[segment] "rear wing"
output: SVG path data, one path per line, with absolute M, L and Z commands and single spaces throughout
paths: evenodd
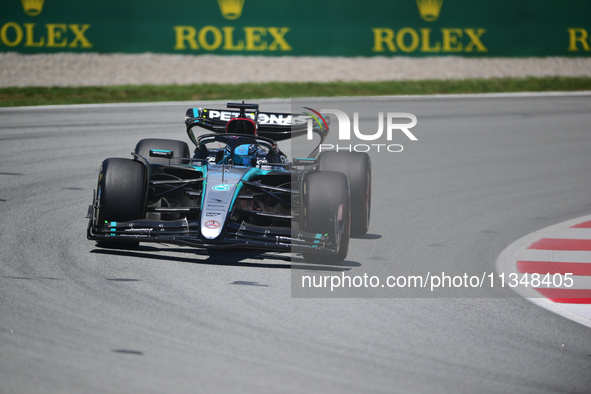
M 257 108 L 253 111 L 248 111 L 242 108 L 239 112 L 231 109 L 221 109 L 189 108 L 186 113 L 185 122 L 188 134 L 192 141 L 196 143 L 196 139 L 192 130 L 195 127 L 199 127 L 211 132 L 225 133 L 227 122 L 234 118 L 241 117 L 249 118 L 256 122 L 258 129 L 258 135 L 278 141 L 289 139 L 301 135 L 305 135 L 308 131 L 308 123 L 311 123 L 312 131 L 320 135 L 322 142 L 328 133 L 328 119 L 323 119 L 316 111 L 311 110 L 312 113 L 303 113 L 297 114 L 274 112 L 259 112 L 257 104 L 235 104 L 229 103 L 227 107 L 234 108 L 237 106 L 243 106 L 247 108 Z

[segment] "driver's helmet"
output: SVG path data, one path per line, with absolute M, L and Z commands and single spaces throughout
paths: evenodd
M 256 165 L 256 158 L 257 148 L 255 144 L 243 144 L 235 148 L 233 153 L 232 162 L 233 165 L 247 166 L 251 166 Z

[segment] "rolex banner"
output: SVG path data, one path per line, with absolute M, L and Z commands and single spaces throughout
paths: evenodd
M 30 53 L 72 52 L 205 54 L 295 56 L 440 56 L 444 55 L 505 57 L 524 56 L 589 56 L 591 52 L 591 2 L 584 0 L 485 0 L 474 1 L 454 0 L 327 0 L 284 0 L 271 2 L 264 0 L 114 0 L 91 1 L 68 0 L 1 0 L 0 5 L 0 51 Z

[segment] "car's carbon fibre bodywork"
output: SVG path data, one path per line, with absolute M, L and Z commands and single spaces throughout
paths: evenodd
M 125 220 L 109 217 L 103 199 L 107 187 L 103 178 L 109 176 L 101 166 L 98 186 L 88 213 L 89 222 L 87 237 L 102 244 L 135 244 L 139 242 L 157 242 L 211 248 L 249 248 L 310 253 L 321 255 L 333 255 L 339 252 L 341 236 L 345 231 L 348 245 L 348 223 L 343 217 L 343 206 L 329 214 L 330 228 L 323 232 L 306 231 L 302 211 L 302 187 L 308 175 L 318 171 L 317 160 L 313 157 L 289 161 L 274 141 L 287 139 L 296 134 L 306 133 L 309 128 L 324 139 L 329 131 L 325 120 L 308 122 L 309 114 L 259 113 L 257 104 L 228 104 L 228 108 L 238 108 L 240 112 L 192 108 L 188 110 L 185 122 L 188 135 L 196 146 L 193 157 L 178 157 L 172 149 L 151 148 L 147 154 L 137 147 L 132 159 L 118 159 L 142 163 L 145 189 L 141 198 L 141 216 Z M 236 146 L 255 146 L 252 165 L 233 165 L 230 154 Z M 215 133 L 195 137 L 193 127 L 198 127 Z M 231 119 L 239 133 L 228 133 Z M 303 118 L 300 124 L 293 121 L 294 115 Z M 249 135 L 253 126 L 255 135 Z

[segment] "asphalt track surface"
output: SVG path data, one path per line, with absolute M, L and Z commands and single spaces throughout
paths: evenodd
M 396 273 L 436 266 L 448 272 L 494 272 L 496 258 L 506 246 L 534 230 L 591 213 L 591 96 L 497 96 L 410 98 L 395 99 L 397 110 L 417 115 L 416 142 L 405 141 L 402 153 L 371 155 L 374 172 L 373 215 L 368 236 L 353 240 L 347 261 L 334 267 L 312 267 L 288 255 L 227 252 L 209 253 L 171 246 L 147 245 L 136 251 L 99 249 L 85 238 L 86 215 L 101 160 L 107 157 L 128 157 L 138 139 L 148 137 L 184 138 L 183 119 L 187 104 L 20 109 L 0 109 L 0 393 L 241 392 L 412 392 L 587 393 L 591 391 L 591 329 L 540 308 L 509 289 L 496 289 L 455 298 L 405 298 L 381 297 L 292 298 L 292 272 Z M 367 109 L 384 102 L 380 99 L 367 99 Z

